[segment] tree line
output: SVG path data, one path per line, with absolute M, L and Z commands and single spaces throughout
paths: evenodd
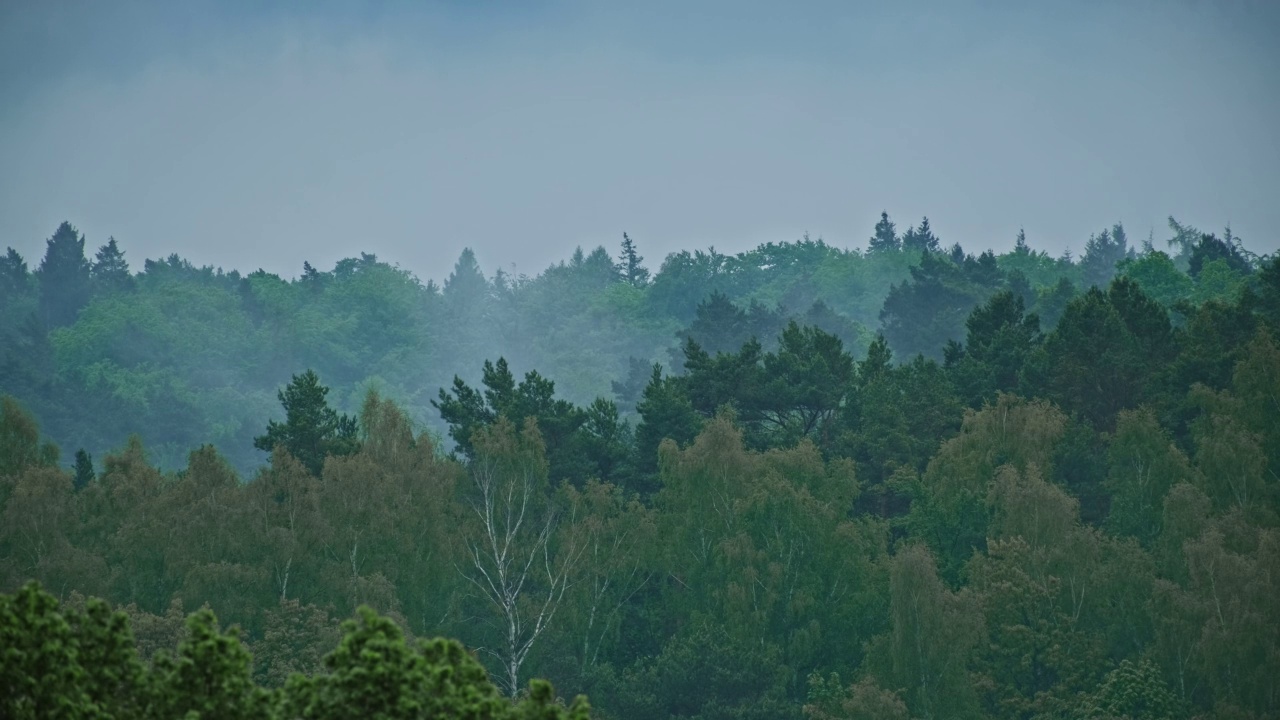
M 249 650 L 241 677 L 262 688 L 289 688 L 290 676 L 325 678 L 336 672 L 323 657 L 341 635 L 338 621 L 372 607 L 408 637 L 455 636 L 475 651 L 501 694 L 516 695 L 534 675 L 591 698 L 597 717 L 794 718 L 1270 717 L 1279 711 L 1280 625 L 1276 604 L 1280 447 L 1280 260 L 1253 258 L 1233 239 L 1204 235 L 1132 253 L 1119 226 L 1094 237 L 1081 263 L 1036 254 L 1022 241 L 1005 257 L 943 249 L 926 221 L 900 238 L 885 215 L 872 250 L 839 260 L 857 268 L 902 261 L 905 274 L 889 285 L 879 311 L 880 333 L 868 338 L 832 293 L 798 315 L 734 285 L 756 272 L 759 287 L 814 288 L 836 252 L 817 242 L 760 248 L 750 268 L 711 252 L 671 258 L 649 279 L 636 261 L 599 259 L 603 292 L 626 295 L 632 324 L 643 327 L 664 282 L 700 263 L 721 265 L 676 330 L 666 358 L 627 356 L 606 397 L 580 401 L 560 394 L 552 373 L 516 372 L 505 357 L 476 360 L 476 374 L 441 382 L 430 401 L 445 431 L 427 432 L 387 389 L 367 391 L 357 413 L 336 406 L 320 371 L 294 374 L 245 441 L 269 453 L 269 464 L 244 480 L 218 448 L 202 445 L 175 471 L 154 466 L 141 439 L 67 468 L 30 413 L 6 397 L 0 422 L 0 587 L 16 589 L 32 578 L 72 608 L 101 596 L 129 618 L 140 662 L 162 676 L 171 653 L 193 642 L 185 613 L 205 605 L 242 630 Z M 559 275 L 581 279 L 587 257 Z
M 431 403 L 456 374 L 477 385 L 484 361 L 504 357 L 518 376 L 536 368 L 569 401 L 586 407 L 597 397 L 611 398 L 631 421 L 654 362 L 679 372 L 685 338 L 692 335 L 707 352 L 736 351 L 754 335 L 768 351 L 791 319 L 836 336 L 859 359 L 880 333 L 899 359 L 921 354 L 941 362 L 948 341 L 963 342 L 968 314 L 1000 290 L 1011 289 L 1046 328 L 1054 327 L 1067 302 L 1093 285 L 1104 288 L 1117 272 L 1129 276 L 1178 318 L 1177 304 L 1234 299 L 1260 262 L 1228 230 L 1221 240 L 1171 220 L 1168 242 L 1132 244 L 1121 225 L 1100 231 L 1085 241 L 1081 257 L 1054 257 L 1030 247 L 1023 235 L 1007 254 L 970 253 L 941 239 L 927 218 L 902 233 L 885 213 L 864 250 L 838 248 L 818 239 L 766 244 L 734 256 L 711 250 L 672 253 L 651 274 L 630 235 L 615 259 L 603 248 L 580 252 L 532 277 L 499 270 L 486 277 L 472 251 L 464 251 L 443 283 L 427 282 L 368 253 L 342 260 L 325 272 L 304 262 L 298 277 L 194 266 L 176 254 L 130 266 L 124 245 L 111 238 L 94 252 L 87 238 L 67 222 L 57 228 L 38 263 L 10 249 L 0 260 L 0 389 L 21 399 L 70 457 L 82 448 L 92 461 L 123 445 L 130 434 L 140 434 L 159 467 L 180 470 L 191 448 L 214 443 L 244 477 L 253 474 L 266 458 L 254 445 L 263 417 L 281 418 L 275 394 L 297 372 L 312 367 L 333 390 L 330 400 L 340 412 L 356 413 L 368 388 L 395 398 L 419 426 L 448 432 Z

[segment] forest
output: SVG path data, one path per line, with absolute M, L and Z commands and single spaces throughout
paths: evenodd
M 862 250 L 805 238 L 727 256 L 712 249 L 672 253 L 651 269 L 628 234 L 618 250 L 580 250 L 534 277 L 484 270 L 467 250 L 440 285 L 365 253 L 291 278 L 194 266 L 176 254 L 132 268 L 113 237 L 96 250 L 70 222 L 56 228 L 38 265 L 11 249 L 0 261 L 0 717 L 470 717 L 725 720 L 1274 718 L 1280 711 L 1280 255 L 1258 256 L 1227 228 L 1219 237 L 1169 218 L 1167 237 L 1134 243 L 1120 223 L 1091 235 L 1078 258 L 1036 250 L 1021 231 L 1011 252 L 973 252 L 941 240 L 927 218 L 902 230 L 883 212 Z

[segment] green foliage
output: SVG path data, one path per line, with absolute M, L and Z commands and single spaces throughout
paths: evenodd
M 50 331 L 41 304 L 56 273 L 32 273 L 14 251 L 1 260 L 0 383 L 10 395 L 0 408 L 0 591 L 1 715 L 92 717 L 587 717 L 585 702 L 566 705 L 538 675 L 596 699 L 595 717 L 1271 717 L 1277 715 L 1280 488 L 1280 264 L 1177 225 L 1171 251 L 1131 253 L 1119 226 L 1093 238 L 1082 262 L 1031 250 L 1022 234 L 1007 254 L 945 252 L 925 221 L 900 237 L 885 213 L 866 254 L 804 238 L 730 255 L 707 251 L 673 254 L 649 277 L 628 235 L 620 258 L 585 249 L 534 277 L 484 272 L 467 250 L 442 288 L 365 254 L 290 278 L 198 268 L 173 255 L 132 274 L 112 241 L 87 265 L 89 297 L 70 323 Z M 285 408 L 258 443 L 275 451 L 264 468 L 252 448 L 276 394 Z M 80 235 L 62 229 L 58 252 L 84 259 Z M 35 418 L 50 438 L 82 451 L 64 466 Z M 66 601 L 61 605 L 23 584 L 32 579 Z
M 1124 659 L 1117 668 L 1109 673 L 1100 687 L 1076 712 L 1075 717 L 1087 720 L 1106 718 L 1128 718 L 1132 720 L 1162 720 L 1184 717 L 1181 704 L 1169 690 L 1155 665 L 1149 661 L 1132 662 Z
M 526 694 L 513 703 L 498 693 L 481 664 L 458 642 L 441 638 L 408 643 L 395 623 L 362 606 L 357 619 L 343 624 L 341 643 L 325 657 L 323 671 L 308 675 L 294 674 L 280 691 L 257 687 L 250 674 L 251 657 L 234 629 L 223 632 L 212 612 L 205 609 L 186 618 L 187 635 L 173 656 L 162 651 L 149 666 L 139 662 L 126 614 L 111 611 L 103 601 L 90 599 L 81 611 L 63 606 L 32 582 L 12 595 L 0 595 L 0 710 L 6 718 L 262 718 L 472 718 L 476 720 L 586 720 L 591 708 L 581 695 L 567 707 L 559 703 L 549 682 L 533 680 Z
M 1129 251 L 1126 234 L 1121 224 L 1117 224 L 1112 228 L 1091 236 L 1085 245 L 1085 251 L 1081 261 L 1081 270 L 1084 287 L 1105 288 L 1115 275 L 1118 264 L 1127 258 Z
M 1023 299 L 1010 291 L 1003 291 L 993 296 L 983 305 L 975 309 L 966 321 L 967 335 L 963 346 L 950 346 L 947 352 L 947 366 L 951 368 L 960 392 L 972 407 L 980 407 L 983 402 L 993 400 L 997 392 L 1014 392 L 1020 384 L 1024 367 L 1031 354 L 1041 341 L 1038 316 L 1026 314 Z
M 265 434 L 254 439 L 254 447 L 269 452 L 284 450 L 296 457 L 314 474 L 318 476 L 326 457 L 350 454 L 358 448 L 356 418 L 338 414 L 325 401 L 330 388 L 321 385 L 315 371 L 308 370 L 301 375 L 295 375 L 289 385 L 277 394 L 286 414 L 285 422 L 270 421 Z
M 1125 277 L 1129 277 L 1140 286 L 1143 292 L 1166 307 L 1173 307 L 1192 296 L 1193 282 L 1191 278 L 1179 270 L 1171 258 L 1164 252 L 1152 250 L 1134 259 L 1121 261 L 1118 267 Z
M 880 315 L 883 334 L 896 354 L 909 358 L 921 353 L 930 359 L 941 360 L 944 346 L 950 341 L 958 341 L 963 337 L 965 320 L 973 309 L 999 288 L 1002 278 L 994 255 L 988 252 L 976 259 L 971 256 L 961 258 L 958 263 L 944 256 L 931 252 L 922 254 L 920 266 L 911 269 L 912 281 L 891 287 Z
M 16 399 L 8 395 L 2 395 L 0 399 L 0 478 L 16 476 L 29 467 L 43 467 L 57 464 L 59 452 L 56 446 L 49 442 L 41 442 L 39 430 L 33 416 L 20 405 Z

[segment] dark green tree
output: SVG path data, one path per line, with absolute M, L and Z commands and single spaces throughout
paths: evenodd
M 943 350 L 948 341 L 960 341 L 964 336 L 966 319 L 975 307 L 999 287 L 999 271 L 993 259 L 967 260 L 960 266 L 944 256 L 934 253 L 924 253 L 919 266 L 910 269 L 912 280 L 891 287 L 880 314 L 883 335 L 897 355 L 909 358 L 919 354 L 937 360 L 943 359 Z
M 120 292 L 132 289 L 134 281 L 123 253 L 119 248 L 114 237 L 110 237 L 107 244 L 99 248 L 90 269 L 91 276 L 98 289 L 109 292 Z
M 1066 409 L 1079 413 L 1098 429 L 1107 430 L 1113 428 L 1116 415 L 1120 410 L 1134 407 L 1143 401 L 1149 374 L 1153 370 L 1140 342 L 1126 324 L 1126 319 L 1106 293 L 1095 287 L 1071 302 L 1061 320 L 1029 363 L 1023 386 L 1030 395 L 1046 395 Z
M 239 639 L 238 629 L 220 631 L 216 617 L 211 610 L 203 609 L 187 618 L 187 638 L 180 644 L 176 655 L 161 654 L 154 666 L 156 703 L 159 717 L 174 717 L 226 718 L 230 720 L 271 720 L 271 695 L 255 685 L 251 676 L 252 657 Z
M 1113 228 L 1092 236 L 1086 243 L 1084 255 L 1081 259 L 1081 267 L 1085 285 L 1104 288 L 1116 274 L 1118 264 L 1128 256 L 1129 251 L 1126 234 L 1121 224 L 1116 224 Z
M 1252 266 L 1237 244 L 1217 238 L 1214 234 L 1203 234 L 1191 251 L 1189 260 L 1188 273 L 1192 278 L 1199 278 L 1208 264 L 1217 261 L 1223 261 L 1232 272 L 1239 274 L 1249 274 L 1252 270 Z
M 11 718 L 80 718 L 90 701 L 84 690 L 84 669 L 78 662 L 75 638 L 71 627 L 59 611 L 57 599 L 40 589 L 36 582 L 28 582 L 13 595 L 0 595 L 0 685 L 0 716 Z
M 40 285 L 40 306 L 44 321 L 50 327 L 60 327 L 72 324 L 80 311 L 89 302 L 91 291 L 90 264 L 84 253 L 85 238 L 69 223 L 63 222 L 52 237 L 48 239 L 46 253 L 37 272 Z
M 627 233 L 623 233 L 622 249 L 619 261 L 616 266 L 618 274 L 623 281 L 636 287 L 642 287 L 648 284 L 650 275 L 649 270 L 642 266 L 643 258 L 638 254 L 635 244 L 630 238 Z
M 356 418 L 338 413 L 328 406 L 326 398 L 329 388 L 321 384 L 315 372 L 310 369 L 300 375 L 294 375 L 289 385 L 277 394 L 286 414 L 284 422 L 269 421 L 266 433 L 254 439 L 254 448 L 268 452 L 283 448 L 295 457 L 315 475 L 319 477 L 326 456 L 351 454 L 358 449 L 358 430 Z
M 670 438 L 683 446 L 693 441 L 702 426 L 702 420 L 690 401 L 680 377 L 664 376 L 660 365 L 654 364 L 650 381 L 644 391 L 637 409 L 642 419 L 636 430 L 636 451 L 639 468 L 654 473 L 658 467 L 658 448 L 663 439 Z
M 91 456 L 84 449 L 80 449 L 75 453 L 74 474 L 74 478 L 73 483 L 76 490 L 82 489 L 96 478 Z
M 1047 334 L 1057 326 L 1068 305 L 1078 294 L 1076 286 L 1066 277 L 1061 277 L 1053 286 L 1039 288 L 1032 310 L 1041 319 L 1041 326 Z
M 600 468 L 592 468 L 586 455 L 584 443 L 579 434 L 588 416 L 582 409 L 563 399 L 555 397 L 555 383 L 534 371 L 528 371 L 518 385 L 505 358 L 499 358 L 496 363 L 485 360 L 482 373 L 483 392 L 473 389 L 457 376 L 450 391 L 440 390 L 437 399 L 431 402 L 449 426 L 449 433 L 463 457 L 474 457 L 472 437 L 478 430 L 493 424 L 500 416 L 521 425 L 529 418 L 535 419 L 544 441 L 552 476 L 557 480 L 569 479 L 580 482 L 590 475 L 599 476 Z
M 941 247 L 940 240 L 932 231 L 929 220 L 926 215 L 918 227 L 908 229 L 901 238 L 903 251 L 919 253 L 937 253 Z
M 971 406 L 977 408 L 984 402 L 993 400 L 997 391 L 1012 392 L 1018 388 L 1023 367 L 1029 357 L 1041 340 L 1038 316 L 1026 314 L 1022 299 L 1011 291 L 1003 291 L 993 296 L 983 305 L 973 311 L 966 322 L 967 336 L 963 347 L 956 345 L 949 348 L 948 366 L 952 369 L 958 390 Z
M 880 219 L 875 226 L 873 235 L 870 239 L 868 245 L 868 252 L 876 252 L 897 251 L 902 248 L 901 242 L 896 233 L 895 225 L 890 219 L 886 211 L 882 211 Z
M 10 246 L 5 256 L 0 258 L 0 298 L 7 301 L 15 296 L 28 292 L 31 278 L 25 258 Z
M 851 388 L 855 373 L 855 361 L 845 350 L 840 339 L 817 328 L 800 325 L 792 321 L 782 333 L 778 350 L 763 356 L 763 388 L 758 402 L 763 421 L 769 425 L 777 439 L 774 444 L 789 445 L 803 438 L 815 439 L 821 445 L 829 444 L 834 431 L 833 422 Z

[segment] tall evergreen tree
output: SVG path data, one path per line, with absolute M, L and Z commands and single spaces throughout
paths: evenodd
M 1080 263 L 1086 286 L 1106 287 L 1117 271 L 1116 265 L 1128 256 L 1129 251 L 1126 235 L 1122 224 L 1117 223 L 1109 230 L 1104 229 L 1101 233 L 1091 236 L 1087 242 Z
M 638 254 L 635 244 L 630 238 L 628 234 L 623 232 L 622 252 L 616 267 L 621 278 L 626 282 L 636 287 L 642 287 L 648 283 L 650 275 L 649 270 L 641 265 L 643 257 Z
M 941 248 L 940 240 L 932 231 L 929 220 L 926 215 L 918 227 L 909 229 L 902 237 L 902 246 L 904 250 L 911 252 L 936 252 Z
M 74 476 L 74 487 L 78 490 L 82 489 L 96 478 L 91 456 L 84 449 L 80 449 L 75 453 Z
M 100 247 L 91 266 L 91 277 L 99 289 L 114 292 L 124 291 L 132 288 L 133 280 L 128 264 L 124 257 L 124 252 L 120 250 L 114 237 L 110 237 L 107 244 Z
M 40 283 L 40 306 L 44 321 L 50 327 L 59 327 L 72 324 L 80 310 L 89 302 L 91 291 L 90 264 L 84 253 L 84 237 L 69 222 L 63 222 L 52 237 L 48 239 L 46 253 L 37 272 Z
M 868 252 L 874 252 L 896 251 L 901 249 L 901 243 L 896 233 L 895 225 L 890 219 L 886 211 L 882 211 L 880 219 L 875 226 L 873 236 L 869 239 Z
M 30 276 L 25 258 L 10 246 L 5 256 L 0 258 L 0 299 L 6 299 L 12 296 L 25 292 L 29 286 Z

